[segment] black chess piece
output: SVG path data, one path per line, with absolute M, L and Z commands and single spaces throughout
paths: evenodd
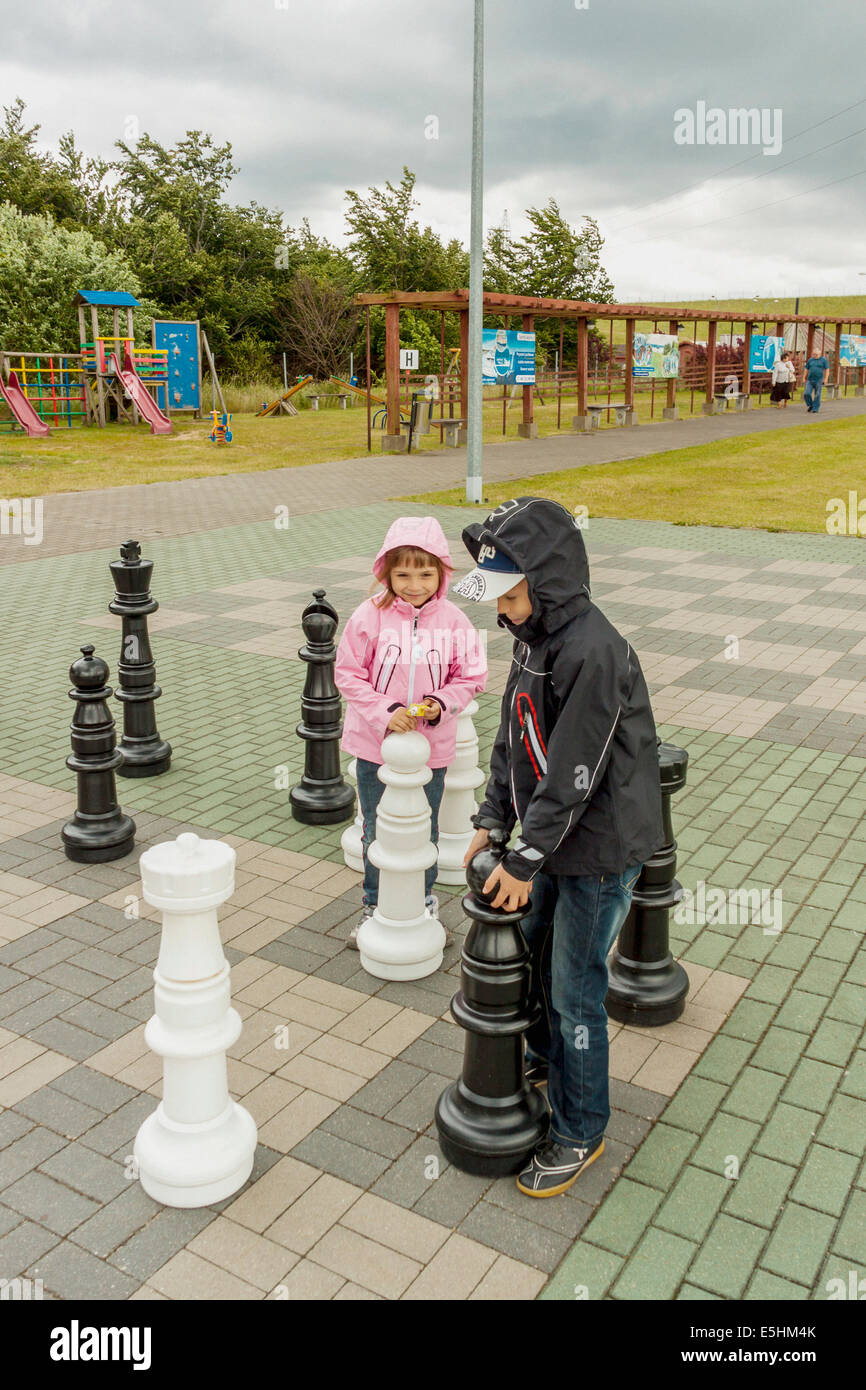
M 132 851 L 136 827 L 134 821 L 123 813 L 117 802 L 115 772 L 122 764 L 123 754 L 116 746 L 115 725 L 107 703 L 113 692 L 107 684 L 109 669 L 104 660 L 94 656 L 94 646 L 87 644 L 81 647 L 82 656 L 69 668 L 73 687 L 68 694 L 76 703 L 71 729 L 72 753 L 65 764 L 77 774 L 77 807 L 72 819 L 64 825 L 61 834 L 67 858 L 83 862 L 103 862 L 120 858 Z
M 609 983 L 605 1007 L 609 1016 L 619 1022 L 642 1026 L 660 1025 L 677 1019 L 683 1012 L 689 985 L 688 975 L 682 965 L 674 961 L 669 946 L 669 911 L 681 900 L 683 889 L 675 877 L 677 844 L 672 827 L 671 797 L 686 784 L 688 752 L 658 739 L 660 778 L 665 843 L 644 865 L 634 889 L 630 909 L 609 963 Z
M 302 700 L 302 721 L 297 727 L 297 735 L 306 742 L 304 777 L 289 791 L 293 818 L 308 824 L 335 824 L 351 819 L 355 812 L 355 792 L 343 779 L 340 762 L 340 738 L 342 730 L 342 702 L 334 680 L 336 652 L 334 637 L 339 620 L 336 610 L 325 598 L 325 590 L 319 588 L 314 592 L 314 601 L 305 608 L 301 621 L 306 641 L 298 654 L 308 665 Z
M 124 759 L 117 772 L 126 777 L 146 777 L 159 775 L 170 768 L 172 746 L 160 737 L 156 724 L 154 702 L 163 693 L 155 680 L 155 665 L 149 641 L 148 616 L 159 608 L 158 602 L 152 598 L 149 587 L 153 566 L 153 560 L 142 560 L 140 545 L 136 540 L 127 540 L 120 548 L 121 559 L 110 562 L 116 592 L 108 610 L 122 618 L 122 637 L 116 697 L 123 704 L 123 734 L 119 743 Z
M 463 899 L 464 912 L 473 920 L 462 952 L 461 988 L 451 1002 L 451 1014 L 466 1032 L 462 1077 L 441 1093 L 434 1112 L 442 1152 L 450 1163 L 466 1172 L 488 1176 L 501 1176 L 519 1171 L 538 1143 L 546 1137 L 549 1123 L 547 1107 L 542 1095 L 524 1079 L 523 1035 L 534 1019 L 530 1004 L 530 955 L 519 926 L 530 904 L 512 912 L 492 908 L 483 891 L 485 881 L 504 856 L 508 837 L 504 830 L 491 829 L 489 846 L 472 857 L 465 872 L 470 889 Z

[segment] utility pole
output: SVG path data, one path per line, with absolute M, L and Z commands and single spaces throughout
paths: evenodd
M 468 322 L 468 362 L 462 365 L 467 374 L 468 396 L 466 498 L 467 503 L 480 503 L 482 499 L 482 442 L 483 420 L 482 345 L 483 297 L 483 112 L 484 0 L 474 0 L 474 39 L 472 137 L 470 245 L 470 274 Z

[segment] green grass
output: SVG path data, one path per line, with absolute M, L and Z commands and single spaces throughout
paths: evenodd
M 847 498 L 850 489 L 863 491 L 861 462 L 866 445 L 866 418 L 806 423 L 802 426 L 736 438 L 620 462 L 586 466 L 484 486 L 485 501 L 492 507 L 511 496 L 530 495 L 549 497 L 569 507 L 587 506 L 591 517 L 668 521 L 677 524 L 825 533 L 829 498 Z M 399 499 L 429 505 L 466 506 L 463 486 L 442 491 L 415 494 Z

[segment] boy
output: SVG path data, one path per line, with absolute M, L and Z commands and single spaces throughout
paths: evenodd
M 606 958 L 625 920 L 641 866 L 664 842 L 656 732 L 646 684 L 635 653 L 590 599 L 588 560 L 578 523 L 563 506 L 547 499 L 525 497 L 504 502 L 481 523 L 466 527 L 462 538 L 478 566 L 453 589 L 468 600 L 498 600 L 498 623 L 516 637 L 485 798 L 472 822 L 478 829 L 465 859 L 487 844 L 489 827 L 521 825 L 521 835 L 484 886 L 489 893 L 498 888 L 492 905 L 510 910 L 531 903 L 522 927 L 532 957 L 533 999 L 541 1009 L 526 1038 L 527 1080 L 547 1087 L 552 1119 L 549 1136 L 516 1179 L 520 1191 L 538 1199 L 564 1192 L 603 1151 L 604 1130 L 609 1119 Z

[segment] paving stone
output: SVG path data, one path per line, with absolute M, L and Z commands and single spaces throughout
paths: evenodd
M 783 1092 L 783 1099 L 790 1104 L 802 1106 L 806 1108 L 825 1110 L 842 1077 L 841 1069 L 815 1060 L 804 1059 L 797 1066 Z
M 748 1221 L 755 1225 L 772 1227 L 785 1201 L 797 1170 L 793 1167 L 753 1153 L 741 1169 L 739 1177 L 730 1185 L 732 1189 L 724 1206 L 725 1214 Z
M 118 1195 L 129 1184 L 123 1167 L 79 1143 L 70 1143 L 40 1162 L 39 1166 L 41 1171 L 61 1181 L 74 1190 L 101 1201 L 108 1200 Z
M 666 1124 L 678 1126 L 695 1134 L 701 1134 L 716 1112 L 727 1095 L 726 1088 L 721 1083 L 689 1075 L 663 1113 Z
M 415 1132 L 371 1115 L 345 1103 L 323 1121 L 319 1130 L 349 1141 L 390 1159 L 396 1159 L 415 1140 Z
M 761 1259 L 761 1266 L 771 1272 L 811 1287 L 816 1277 L 825 1253 L 830 1243 L 835 1225 L 834 1218 L 789 1201 L 778 1222 Z
M 481 1199 L 470 1211 L 459 1227 L 461 1234 L 543 1271 L 553 1273 L 570 1247 L 571 1239 L 567 1236 L 538 1225 L 532 1219 L 529 1212 L 524 1218 Z M 534 1204 L 531 1198 L 526 1198 L 527 1207 Z
M 106 1258 L 118 1247 L 127 1241 L 161 1211 L 160 1205 L 145 1193 L 138 1181 L 128 1181 L 124 1190 L 71 1233 L 70 1239 L 100 1258 Z
M 157 1103 L 154 1097 L 140 1092 L 98 1124 L 81 1136 L 81 1142 L 89 1148 L 107 1156 L 115 1154 L 121 1146 L 131 1146 L 138 1129 L 146 1117 L 156 1109 Z
M 866 1149 L 866 1103 L 854 1097 L 841 1094 L 835 1097 L 830 1105 L 825 1118 L 818 1131 L 818 1138 L 821 1143 L 853 1154 L 862 1154 Z
M 767 1237 L 767 1231 L 721 1213 L 716 1219 L 688 1272 L 689 1281 L 726 1299 L 741 1299 L 744 1290 L 754 1270 Z
M 747 1066 L 724 1100 L 724 1109 L 743 1118 L 759 1121 L 766 1119 L 773 1107 L 784 1084 L 784 1078 L 754 1066 Z
M 109 1258 L 109 1263 L 138 1281 L 145 1281 L 214 1219 L 215 1215 L 209 1208 L 195 1209 L 172 1209 L 162 1210 L 146 1225 L 113 1251 Z
M 584 1232 L 585 1238 L 591 1242 L 622 1256 L 627 1256 L 643 1235 L 662 1202 L 662 1193 L 624 1176 L 618 1183 L 589 1223 Z
M 417 1138 L 410 1148 L 388 1167 L 370 1190 L 375 1194 L 404 1207 L 412 1207 L 431 1189 L 431 1183 L 442 1180 L 434 1175 L 441 1170 L 443 1162 L 435 1137 L 428 1133 Z
M 0 1238 L 0 1268 L 3 1272 L 3 1277 L 8 1279 L 22 1276 L 31 1266 L 41 1256 L 58 1243 L 58 1235 L 31 1221 L 23 1220 L 9 1233 Z
M 32 1121 L 11 1109 L 0 1113 L 0 1151 L 13 1142 L 33 1127 Z
M 98 1203 L 73 1191 L 44 1174 L 33 1171 L 23 1176 L 2 1194 L 5 1204 L 60 1236 L 67 1234 L 98 1209 Z
M 394 1123 L 419 1131 L 426 1129 L 432 1120 L 436 1103 L 443 1090 L 449 1085 L 453 1078 L 430 1072 L 422 1078 L 402 1099 L 387 1112 L 385 1117 Z
M 847 1197 L 855 1180 L 859 1162 L 858 1158 L 814 1143 L 806 1154 L 806 1159 L 791 1191 L 791 1197 L 797 1203 L 837 1217 L 841 1215 Z
M 623 1259 L 584 1240 L 578 1240 L 573 1247 L 552 1279 L 538 1296 L 542 1300 L 559 1299 L 573 1301 L 577 1298 L 599 1300 L 605 1297 L 624 1263 Z
M 800 1164 L 813 1139 L 821 1122 L 821 1116 L 815 1112 L 781 1102 L 776 1107 L 769 1121 L 755 1145 L 755 1152 L 792 1164 Z
M 31 1267 L 34 1276 L 42 1278 L 46 1289 L 64 1300 L 116 1300 L 128 1298 L 137 1288 L 138 1282 L 134 1277 L 130 1277 L 69 1241 L 64 1241 L 39 1259 Z
M 319 1129 L 308 1135 L 290 1151 L 293 1157 L 363 1188 L 369 1187 L 389 1166 L 388 1158 L 337 1136 Z
M 697 1248 L 694 1244 L 675 1235 L 652 1228 L 647 1231 L 623 1268 L 611 1291 L 614 1298 L 633 1300 L 656 1300 L 673 1298 Z
M 674 1178 L 688 1157 L 696 1142 L 695 1134 L 659 1121 L 654 1127 L 630 1162 L 627 1171 L 627 1178 L 667 1191 Z
M 59 1090 L 99 1110 L 106 1115 L 114 1112 L 128 1101 L 137 1097 L 139 1093 L 134 1088 L 83 1065 L 71 1069 L 52 1082 L 52 1089 Z
M 722 1202 L 729 1192 L 729 1181 L 723 1177 L 688 1164 L 676 1178 L 666 1200 L 653 1217 L 653 1225 L 698 1243 L 703 1240 Z
M 0 1151 L 0 1187 L 7 1187 L 63 1147 L 63 1140 L 49 1129 L 37 1127 L 29 1130 Z
M 105 1039 L 65 1021 L 59 1018 L 55 1018 L 34 1029 L 29 1029 L 28 1033 L 32 1040 L 65 1056 L 82 1061 L 100 1051 L 105 1045 Z

